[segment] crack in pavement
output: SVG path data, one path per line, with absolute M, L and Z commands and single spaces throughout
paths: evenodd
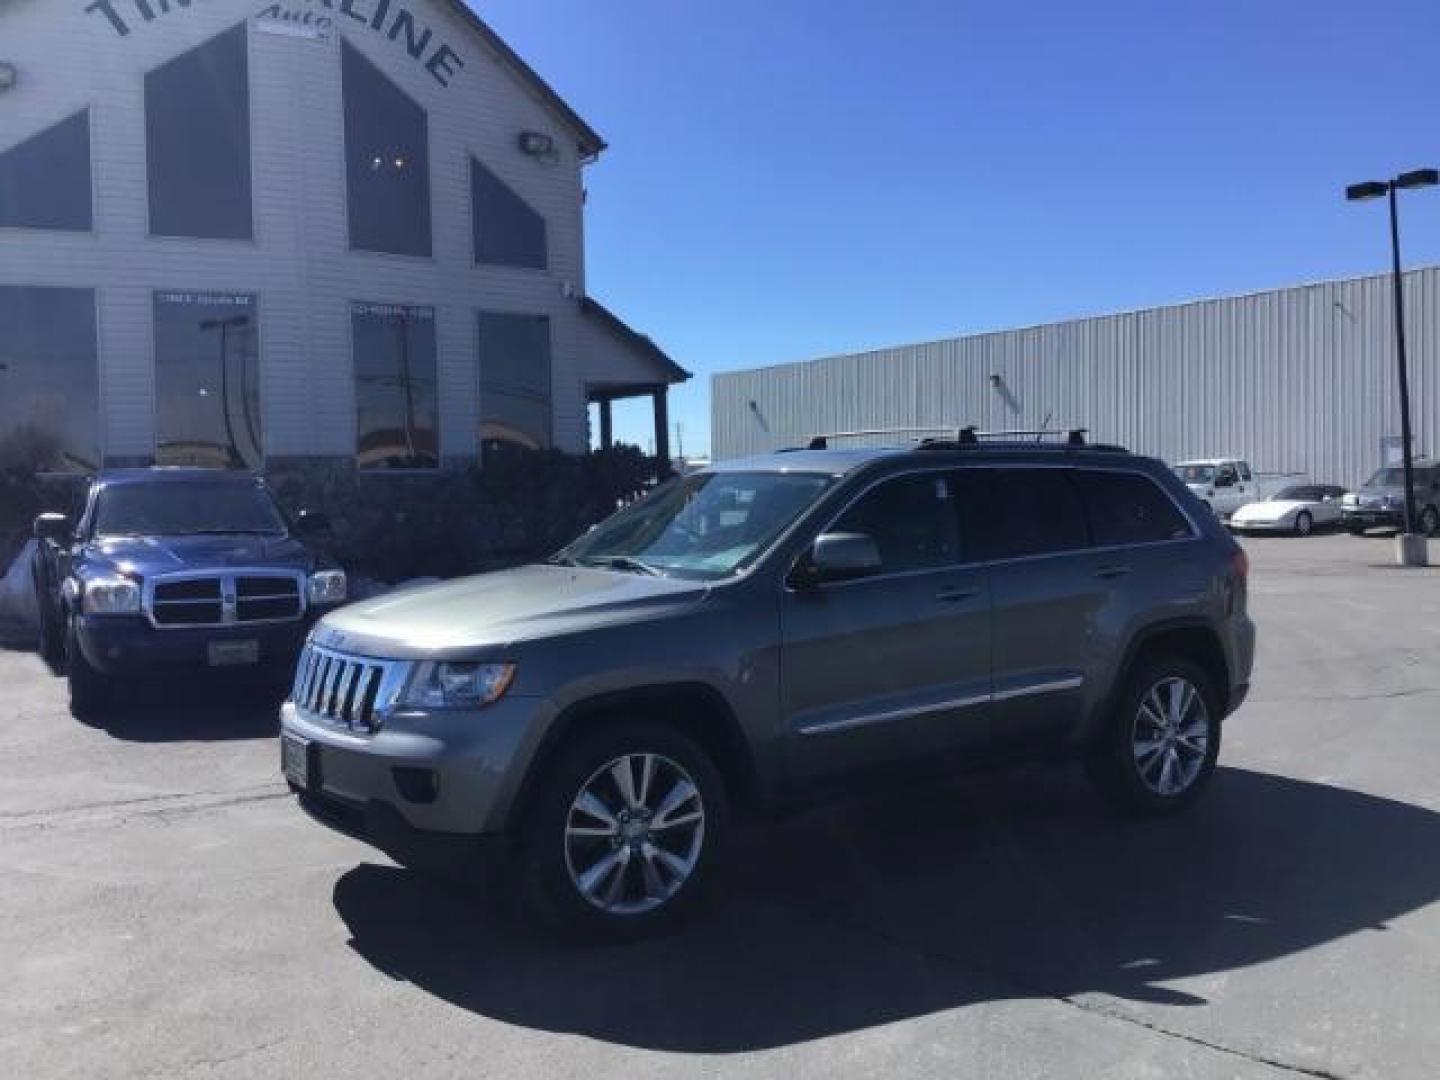
M 1247 700 L 1247 704 L 1327 703 L 1359 702 L 1398 699 L 1427 696 L 1440 693 L 1440 688 L 1422 687 L 1410 689 L 1371 693 L 1351 694 L 1299 695 L 1279 697 L 1252 697 Z
M 88 825 L 101 821 L 120 823 L 139 817 L 194 813 L 236 805 L 289 797 L 289 788 L 278 782 L 238 789 L 189 792 L 76 804 L 32 812 L 11 812 L 0 814 L 0 832 Z

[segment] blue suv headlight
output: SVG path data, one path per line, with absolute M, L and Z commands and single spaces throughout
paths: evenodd
M 310 575 L 307 588 L 308 601 L 313 605 L 327 605 L 343 602 L 347 597 L 347 578 L 344 570 L 321 570 Z
M 125 614 L 139 612 L 141 605 L 140 585 L 131 579 L 116 575 L 106 575 L 87 579 L 83 584 L 82 607 L 85 614 Z

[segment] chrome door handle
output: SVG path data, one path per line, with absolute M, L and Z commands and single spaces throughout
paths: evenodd
M 967 587 L 941 591 L 935 595 L 936 602 L 947 603 L 959 603 L 979 595 L 979 588 Z
M 1116 579 L 1125 576 L 1131 572 L 1130 566 L 1117 565 L 1099 568 L 1095 573 L 1095 577 L 1106 580 Z

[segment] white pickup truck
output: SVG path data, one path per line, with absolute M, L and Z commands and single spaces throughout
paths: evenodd
M 1284 486 L 1302 481 L 1304 474 L 1292 473 L 1260 474 L 1253 472 L 1247 461 L 1230 456 L 1181 462 L 1173 466 L 1174 471 L 1198 498 L 1207 503 L 1221 519 L 1227 518 L 1242 506 L 1270 497 Z

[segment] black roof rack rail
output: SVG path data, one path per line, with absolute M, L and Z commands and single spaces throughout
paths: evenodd
M 930 432 L 931 436 L 917 440 L 917 448 L 924 450 L 947 450 L 979 447 L 986 442 L 1006 444 L 1007 448 L 1022 448 L 1028 446 L 1057 446 L 1056 442 L 1044 443 L 1047 437 L 1060 440 L 1058 445 L 1065 449 L 1082 449 L 1100 452 L 1129 453 L 1124 447 L 1112 444 L 1091 443 L 1087 441 L 1088 428 L 980 430 L 973 425 L 958 427 L 901 427 L 866 429 L 818 434 L 809 439 L 806 450 L 828 450 L 831 439 L 896 435 L 917 435 Z

